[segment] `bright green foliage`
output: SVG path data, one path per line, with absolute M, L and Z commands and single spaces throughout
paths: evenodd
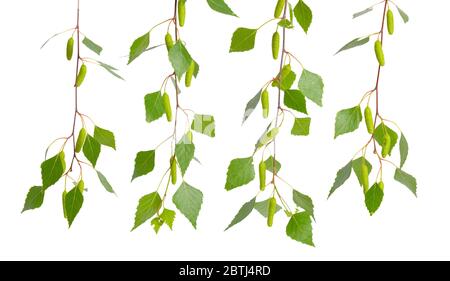
M 311 220 L 311 216 L 306 212 L 300 212 L 292 215 L 286 228 L 286 234 L 293 239 L 302 243 L 312 246 L 314 246 L 313 240 Z
M 156 213 L 161 207 L 162 202 L 160 195 L 156 192 L 154 192 L 149 194 L 142 197 L 139 201 L 139 202 L 135 215 L 135 222 L 133 227 L 132 230 L 136 229 L 138 227 L 144 223 L 156 214 Z
M 248 217 L 254 208 L 255 204 L 256 197 L 243 205 L 238 212 L 232 221 L 225 230 L 229 230 L 228 229 L 244 220 L 247 216 Z
M 26 197 L 25 203 L 23 209 L 22 208 L 22 213 L 28 210 L 39 208 L 43 204 L 45 192 L 44 188 L 40 186 L 35 186 L 31 188 L 30 189 Z
M 48 159 L 41 164 L 41 168 L 42 186 L 44 190 L 53 185 L 61 178 L 65 170 L 66 165 L 65 162 L 64 152 L 61 152 L 53 157 L 49 159 Z
M 245 185 L 251 182 L 255 177 L 255 173 L 253 164 L 253 160 L 252 156 L 247 158 L 240 158 L 232 160 L 229 165 L 227 173 L 227 179 L 225 187 L 226 190 L 231 190 L 238 187 Z
M 360 106 L 356 106 L 356 107 L 345 109 L 338 112 L 336 116 L 335 125 L 335 135 L 334 137 L 336 138 L 341 135 L 352 132 L 359 128 L 359 125 L 362 120 L 362 115 Z
M 256 35 L 258 30 L 256 29 L 242 28 L 238 28 L 234 33 L 232 39 L 230 48 L 229 52 L 241 52 L 250 50 L 254 48 L 255 44 Z
M 197 220 L 203 201 L 203 195 L 201 191 L 191 186 L 184 181 L 177 190 L 173 196 L 172 200 L 175 205 L 180 212 L 190 221 L 194 228 L 198 227 L 197 226 Z
M 151 150 L 149 151 L 142 151 L 137 153 L 135 160 L 135 164 L 134 171 L 132 179 L 133 180 L 138 177 L 145 175 L 153 171 L 155 164 L 155 150 Z

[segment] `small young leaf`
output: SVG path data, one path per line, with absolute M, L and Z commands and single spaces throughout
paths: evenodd
M 255 205 L 256 196 L 253 199 L 243 205 L 238 212 L 232 221 L 225 230 L 225 231 L 244 220 L 247 216 L 249 216 L 253 209 Z
M 112 66 L 102 62 L 98 61 L 97 61 L 102 68 L 103 68 L 107 71 L 114 76 L 119 79 L 123 80 L 125 79 L 116 72 L 117 70 L 116 68 Z
M 23 208 L 22 213 L 28 210 L 35 209 L 41 207 L 43 203 L 44 199 L 45 191 L 43 187 L 39 186 L 35 186 L 31 188 L 30 189 L 26 197 L 25 203 Z
M 115 139 L 114 134 L 110 131 L 97 126 L 95 126 L 94 131 L 94 139 L 96 139 L 100 144 L 111 147 L 112 148 L 115 150 L 116 149 L 115 144 Z
M 252 156 L 247 158 L 240 158 L 232 160 L 229 165 L 227 173 L 227 178 L 225 188 L 228 191 L 233 189 L 237 187 L 245 185 L 252 181 L 255 177 L 255 173 L 253 164 L 253 160 Z
M 370 8 L 367 8 L 354 14 L 353 15 L 353 19 L 354 19 L 361 16 L 366 14 L 372 11 L 373 11 L 373 7 L 368 7 Z
M 286 28 L 290 29 L 294 28 L 294 27 L 291 21 L 287 19 L 283 19 L 278 22 L 278 26 L 283 27 L 281 28 Z
M 333 185 L 329 193 L 328 198 L 341 186 L 345 183 L 350 176 L 351 175 L 352 167 L 352 161 L 350 161 L 350 162 L 338 171 Z
M 160 216 L 160 217 L 168 227 L 172 230 L 173 226 L 173 223 L 175 219 L 176 214 L 175 211 L 167 209 L 164 209 Z
M 368 160 L 363 157 L 360 157 L 360 158 L 353 160 L 352 163 L 353 170 L 358 179 L 360 185 L 363 186 L 362 167 L 362 161 L 365 161 L 365 163 L 367 166 L 368 170 L 368 174 L 370 175 L 372 168 L 372 166 Z
M 289 65 L 285 65 L 282 69 L 280 73 L 279 72 L 278 77 L 281 82 L 280 88 L 284 91 L 285 91 L 289 90 L 292 86 L 296 79 L 296 74 L 295 72 L 291 70 L 291 66 Z
M 179 166 L 183 175 L 184 175 L 190 163 L 194 157 L 195 147 L 195 145 L 189 141 L 185 141 L 185 138 L 182 138 L 178 144 L 176 144 L 175 151 L 176 158 Z
M 195 229 L 197 225 L 197 220 L 203 201 L 203 195 L 201 191 L 191 186 L 184 181 L 177 190 L 173 196 L 172 200 L 175 205 L 180 212 L 190 221 Z
M 207 0 L 208 5 L 215 11 L 219 12 L 220 13 L 233 16 L 237 16 L 225 2 L 224 0 Z
M 311 217 L 309 213 L 305 212 L 301 212 L 295 214 L 291 216 L 290 220 L 286 228 L 286 234 L 293 239 L 302 243 L 312 246 L 314 247 L 311 221 Z
M 397 6 L 397 9 L 405 24 L 406 23 L 409 21 L 409 16 L 401 9 Z
M 299 0 L 297 4 L 294 9 L 294 14 L 297 21 L 304 31 L 306 34 L 312 22 L 312 17 L 313 17 L 311 9 L 305 4 L 303 0 Z
M 372 215 L 377 211 L 381 204 L 383 199 L 384 193 L 377 183 L 375 183 L 365 194 L 365 203 L 370 215 Z
M 213 116 L 209 115 L 203 115 L 195 114 L 194 118 L 191 125 L 191 129 L 197 132 L 211 137 L 215 137 L 215 121 Z
M 404 135 L 402 133 L 400 140 L 400 167 L 401 169 L 406 161 L 408 154 L 409 146 L 407 141 Z
M 135 40 L 130 48 L 129 58 L 128 63 L 129 64 L 142 54 L 147 48 L 149 46 L 150 40 L 150 33 L 148 32 Z
M 64 198 L 65 200 L 65 205 L 64 203 L 65 211 L 69 227 L 71 226 L 75 218 L 79 212 L 83 204 L 84 199 L 80 185 L 82 182 L 81 180 L 75 187 L 66 194 Z
M 56 183 L 62 176 L 65 170 L 65 165 L 64 152 L 61 152 L 53 157 L 44 161 L 41 165 L 41 169 L 42 185 L 44 190 Z
M 272 173 L 274 172 L 273 165 L 274 160 L 273 156 L 270 156 L 266 161 L 265 159 L 266 170 Z M 281 168 L 281 164 L 276 159 L 275 162 L 275 170 L 277 174 Z
M 175 43 L 175 45 L 170 49 L 169 54 L 169 59 L 174 69 L 178 79 L 182 79 L 181 78 L 183 75 L 187 71 L 193 60 L 191 56 L 181 41 L 179 41 Z
M 360 106 L 356 106 L 356 107 L 345 109 L 338 112 L 336 116 L 335 125 L 335 134 L 334 138 L 336 138 L 340 135 L 341 135 L 352 132 L 358 129 L 359 125 L 362 120 L 362 115 Z
M 99 142 L 94 138 L 88 134 L 85 141 L 83 148 L 83 153 L 87 159 L 91 162 L 91 164 L 95 167 L 99 156 L 101 151 L 101 146 Z
M 233 35 L 229 52 L 241 52 L 250 50 L 254 48 L 256 36 L 258 30 L 256 29 L 242 28 L 238 28 L 233 34 Z
M 153 192 L 140 198 L 135 215 L 135 222 L 133 227 L 131 231 L 132 231 L 144 223 L 149 219 L 155 215 L 160 208 L 162 203 L 160 195 L 156 192 Z
M 310 197 L 295 190 L 293 190 L 293 200 L 295 204 L 305 210 L 310 216 L 314 218 L 314 206 L 311 198 Z
M 85 36 L 82 42 L 85 46 L 98 55 L 100 55 L 103 49 L 103 48 L 88 38 L 86 37 Z
M 155 150 L 151 150 L 149 151 L 142 151 L 137 153 L 135 160 L 135 165 L 134 172 L 132 177 L 132 181 L 136 178 L 147 174 L 154 170 L 155 162 Z
M 291 129 L 291 134 L 297 136 L 308 136 L 309 134 L 310 125 L 311 121 L 311 118 L 307 117 L 309 118 L 295 118 L 294 124 L 292 130 Z
M 374 132 L 374 137 L 377 142 L 380 146 L 382 146 L 384 142 L 384 136 L 386 132 L 390 137 L 391 143 L 390 148 L 388 152 L 389 155 L 391 155 L 392 151 L 396 144 L 398 139 L 398 137 L 397 133 L 382 123 L 383 124 L 378 125 Z
M 268 213 L 269 205 L 270 198 L 268 199 L 260 202 L 256 202 L 254 208 L 255 209 L 263 216 L 266 218 L 268 217 Z M 276 205 L 275 214 L 280 210 L 281 210 L 281 206 L 279 206 L 278 204 Z
M 161 218 L 157 217 L 151 220 L 151 225 L 152 225 L 154 230 L 157 235 L 161 227 L 164 223 L 164 222 Z
M 335 55 L 345 50 L 351 49 L 356 47 L 361 46 L 369 42 L 370 41 L 370 37 L 368 36 L 366 37 L 355 38 L 354 40 L 353 40 L 349 42 L 345 45 L 339 50 L 335 53 Z
M 417 183 L 415 178 L 411 175 L 407 173 L 402 170 L 397 168 L 395 172 L 394 179 L 399 182 L 406 186 L 417 198 L 416 190 L 417 192 Z
M 322 107 L 322 100 L 324 84 L 322 78 L 317 74 L 311 72 L 305 69 L 304 69 L 300 78 L 298 86 L 303 95 L 318 105 Z
M 306 101 L 305 97 L 300 90 L 286 90 L 284 96 L 284 104 L 289 108 L 293 109 L 302 113 L 307 114 Z
M 253 112 L 259 103 L 261 99 L 262 90 L 260 90 L 247 104 L 245 110 L 242 124 L 246 121 Z
M 145 104 L 146 116 L 146 120 L 149 124 L 150 123 L 162 117 L 165 113 L 163 103 L 162 96 L 160 92 L 153 92 L 155 93 L 148 94 L 146 95 L 144 100 Z
M 96 170 L 97 175 L 99 179 L 106 191 L 116 194 L 115 193 L 113 189 L 113 188 L 106 178 L 101 172 Z

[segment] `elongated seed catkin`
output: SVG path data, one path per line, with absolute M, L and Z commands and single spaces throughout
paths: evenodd
M 366 127 L 369 134 L 373 134 L 374 130 L 374 122 L 372 114 L 372 112 L 369 106 L 367 106 L 364 111 L 364 115 L 365 119 Z
M 263 191 L 265 190 L 266 182 L 266 165 L 264 160 L 262 160 L 259 165 L 259 176 L 260 186 L 260 190 Z
M 387 133 L 385 133 L 382 147 L 382 156 L 384 159 L 388 155 L 391 148 L 391 139 L 389 134 Z
M 383 181 L 380 181 L 378 184 L 379 188 L 382 190 L 384 190 L 384 185 Z
M 369 174 L 368 167 L 365 160 L 363 160 L 361 166 L 361 172 L 362 182 L 364 193 L 365 193 L 368 191 L 369 187 Z
M 377 40 L 375 43 L 374 47 L 377 60 L 378 60 L 379 65 L 383 66 L 385 65 L 385 61 L 384 54 L 382 47 L 382 44 L 380 40 Z
M 266 118 L 269 116 L 269 93 L 267 89 L 263 91 L 261 95 L 261 101 L 263 113 L 263 117 Z
M 163 98 L 163 105 L 166 116 L 168 122 L 171 122 L 172 120 L 172 110 L 169 95 L 166 93 L 165 92 L 162 98 Z
M 280 47 L 280 35 L 278 31 L 277 31 L 273 34 L 272 39 L 272 53 L 274 60 L 277 60 L 279 55 Z
M 278 1 L 275 8 L 274 15 L 275 18 L 279 18 L 281 15 L 283 11 L 285 4 L 285 0 L 278 0 Z
M 270 228 L 273 224 L 273 221 L 276 210 L 276 204 L 277 206 L 276 199 L 273 197 L 272 197 L 269 202 L 268 211 L 267 224 Z
M 179 24 L 182 28 L 184 26 L 185 22 L 186 13 L 185 0 L 180 0 L 178 3 L 178 18 Z
M 76 87 L 80 87 L 82 84 L 85 78 L 87 72 L 87 68 L 85 64 L 81 64 L 83 65 L 81 66 L 78 74 L 76 79 L 76 83 L 75 85 Z
M 192 80 L 195 69 L 195 65 L 194 61 L 192 61 L 187 71 L 186 70 L 185 79 L 185 86 L 190 88 Z
M 68 39 L 66 47 L 66 56 L 67 60 L 71 60 L 73 56 L 74 42 L 74 41 L 73 37 L 72 37 Z
M 175 156 L 172 156 L 170 161 L 171 179 L 172 184 L 175 185 L 177 181 L 177 165 Z
M 79 153 L 80 152 L 85 142 L 87 134 L 87 132 L 85 128 L 84 128 L 80 129 L 76 142 L 75 151 L 77 153 Z
M 170 51 L 170 50 L 174 45 L 173 39 L 170 33 L 167 33 L 165 36 L 165 44 L 168 51 Z
M 394 34 L 395 21 L 394 20 L 394 15 L 391 9 L 390 8 L 387 12 L 387 29 L 389 34 L 392 35 Z

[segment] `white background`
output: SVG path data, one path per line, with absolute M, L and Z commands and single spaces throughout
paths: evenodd
M 274 0 L 227 1 L 241 18 L 227 17 L 211 11 L 205 1 L 188 1 L 186 26 L 182 30 L 182 37 L 191 53 L 201 66 L 199 77 L 181 99 L 182 105 L 199 112 L 216 116 L 217 138 L 195 135 L 196 153 L 204 166 L 193 163 L 186 176 L 189 183 L 203 191 L 204 201 L 196 232 L 183 216 L 178 214 L 173 232 L 164 227 L 157 237 L 148 223 L 130 233 L 138 198 L 154 190 L 168 159 L 168 150 L 157 152 L 157 168 L 149 175 L 130 183 L 136 151 L 153 149 L 170 131 L 166 121 L 146 124 L 143 103 L 144 94 L 159 89 L 161 81 L 170 70 L 164 48 L 145 54 L 128 67 L 124 58 L 133 40 L 159 21 L 171 17 L 172 1 L 131 0 L 127 1 L 82 1 L 81 28 L 86 35 L 103 46 L 102 60 L 119 67 L 127 82 L 115 79 L 101 69 L 91 66 L 85 83 L 80 90 L 80 110 L 89 115 L 100 125 L 116 132 L 117 152 L 104 148 L 97 166 L 107 176 L 117 191 L 118 197 L 106 193 L 93 173 L 87 173 L 85 181 L 88 188 L 83 207 L 70 231 L 62 215 L 61 200 L 62 184 L 50 188 L 40 209 L 20 214 L 28 188 L 40 183 L 40 165 L 46 147 L 52 139 L 69 134 L 72 120 L 74 63 L 65 61 L 66 35 L 53 39 L 43 51 L 38 48 L 50 35 L 75 25 L 75 0 L 3 1 L 0 5 L 0 21 L 2 40 L 0 45 L 1 71 L 0 206 L 0 259 L 127 259 L 160 260 L 187 259 L 249 260 L 395 259 L 449 259 L 450 249 L 448 161 L 448 85 L 449 45 L 446 27 L 450 25 L 447 12 L 450 6 L 446 1 L 396 1 L 410 16 L 411 22 L 404 26 L 397 14 L 396 34 L 386 38 L 385 52 L 387 63 L 382 73 L 380 99 L 381 113 L 401 126 L 409 141 L 410 155 L 404 169 L 418 178 L 418 198 L 394 180 L 391 166 L 385 169 L 385 198 L 381 207 L 372 218 L 365 209 L 362 192 L 353 176 L 330 200 L 325 200 L 337 170 L 347 163 L 354 153 L 368 138 L 363 128 L 356 133 L 333 139 L 335 112 L 358 104 L 362 94 L 373 86 L 376 73 L 372 44 L 333 57 L 334 52 L 349 40 L 379 30 L 381 7 L 360 19 L 352 20 L 352 13 L 363 9 L 376 1 L 307 1 L 315 15 L 308 37 L 298 28 L 288 33 L 288 49 L 299 56 L 306 67 L 322 75 L 326 84 L 323 109 L 308 103 L 312 120 L 311 134 L 308 138 L 289 136 L 291 119 L 278 137 L 278 156 L 283 165 L 280 175 L 314 199 L 317 221 L 314 225 L 315 249 L 296 242 L 285 236 L 286 215 L 278 214 L 273 228 L 268 229 L 263 218 L 255 212 L 243 222 L 228 231 L 223 231 L 240 207 L 256 193 L 257 182 L 229 192 L 224 191 L 226 169 L 231 159 L 248 156 L 266 124 L 259 109 L 242 128 L 242 114 L 246 103 L 266 81 L 275 75 L 278 63 L 271 59 L 269 42 L 274 26 L 268 26 L 259 33 L 253 52 L 228 54 L 231 33 L 239 26 L 257 27 L 273 14 Z M 161 43 L 163 28 L 151 35 L 152 43 Z M 290 197 L 291 189 L 281 186 L 286 198 Z M 86 49 L 83 54 L 96 57 Z

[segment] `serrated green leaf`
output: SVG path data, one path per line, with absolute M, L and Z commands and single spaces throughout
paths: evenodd
M 193 60 L 191 56 L 181 41 L 179 41 L 170 49 L 169 54 L 169 59 L 176 74 L 178 79 L 181 79 L 182 75 L 187 71 Z
M 111 74 L 117 78 L 119 78 L 119 79 L 123 80 L 125 79 L 116 72 L 117 70 L 116 68 L 112 66 L 102 62 L 98 61 L 97 61 L 102 68 L 103 68 Z
M 296 205 L 301 208 L 306 212 L 312 217 L 314 218 L 314 206 L 311 198 L 308 196 L 295 190 L 293 190 L 293 200 Z
M 85 141 L 83 148 L 83 153 L 85 156 L 93 166 L 94 167 L 95 167 L 99 156 L 101 151 L 101 146 L 100 144 L 95 138 L 88 134 Z
M 302 94 L 309 99 L 318 105 L 322 107 L 322 100 L 324 85 L 322 78 L 319 75 L 304 69 L 300 78 L 298 86 Z
M 79 187 L 80 183 L 79 183 L 74 187 L 64 196 L 65 202 L 64 206 L 67 219 L 70 228 L 75 218 L 79 212 L 83 204 L 84 200 L 81 188 Z
M 173 223 L 175 219 L 176 214 L 175 211 L 167 209 L 164 209 L 160 216 L 160 217 L 168 227 L 172 230 L 173 228 Z
M 134 172 L 132 177 L 132 181 L 136 178 L 147 174 L 154 170 L 155 162 L 155 150 L 151 150 L 149 151 L 144 151 L 138 152 L 135 159 L 135 163 Z
M 96 139 L 100 144 L 111 147 L 112 148 L 115 150 L 116 148 L 115 143 L 115 139 L 114 134 L 110 131 L 97 126 L 95 126 L 94 133 L 94 139 Z
M 282 19 L 278 22 L 278 26 L 283 27 L 281 28 L 286 28 L 290 29 L 294 28 L 294 27 L 291 21 L 287 19 Z
M 28 210 L 30 210 L 38 208 L 42 206 L 44 200 L 45 190 L 43 187 L 39 186 L 35 186 L 30 188 L 29 192 L 27 194 L 23 209 L 22 208 L 22 213 Z
M 242 206 L 234 218 L 225 230 L 225 231 L 244 220 L 245 218 L 249 216 L 253 209 L 255 205 L 256 197 L 255 197 L 249 201 Z
M 109 183 L 107 179 L 101 172 L 96 170 L 97 175 L 101 183 L 105 189 L 107 191 L 111 193 L 115 194 L 114 190 L 110 183 Z
M 255 209 L 263 216 L 266 218 L 268 217 L 268 211 L 270 198 L 268 199 L 260 202 L 256 202 L 254 208 Z M 281 210 L 281 206 L 279 206 L 278 204 L 276 205 L 275 214 L 279 211 Z
M 233 16 L 237 16 L 225 2 L 224 0 L 207 0 L 207 2 L 211 9 L 220 13 Z
M 286 90 L 284 96 L 284 104 L 289 108 L 293 109 L 302 113 L 307 114 L 306 101 L 305 97 L 300 90 Z
M 158 92 L 151 93 L 146 95 L 144 99 L 145 104 L 146 116 L 146 122 L 150 123 L 162 117 L 165 113 L 161 94 L 158 90 Z
M 346 44 L 340 49 L 335 53 L 335 55 L 345 50 L 351 49 L 356 47 L 361 46 L 369 42 L 370 40 L 370 36 L 366 36 L 368 37 L 362 37 L 356 38 Z
M 227 174 L 227 178 L 225 188 L 228 191 L 233 189 L 237 187 L 245 185 L 252 181 L 255 177 L 255 173 L 253 164 L 253 160 L 252 156 L 247 158 L 238 158 L 231 161 L 228 168 Z
M 191 129 L 197 132 L 211 137 L 215 137 L 215 121 L 213 116 L 209 115 L 205 115 L 195 114 L 194 118 L 191 125 Z
M 333 185 L 329 193 L 328 198 L 341 186 L 345 183 L 350 176 L 351 175 L 352 167 L 352 161 L 350 161 L 350 162 L 338 171 Z
M 306 34 L 312 22 L 312 17 L 313 17 L 311 9 L 305 4 L 303 0 L 300 0 L 294 8 L 294 14 L 297 21 L 304 31 Z
M 404 135 L 402 133 L 401 135 L 399 148 L 400 150 L 400 167 L 401 169 L 406 161 L 408 155 L 409 147 L 408 143 Z
M 353 19 L 357 18 L 370 12 L 373 11 L 373 7 L 368 7 L 370 8 L 367 8 L 363 10 L 353 14 Z
M 179 166 L 183 175 L 184 175 L 189 166 L 189 165 L 194 157 L 195 149 L 195 145 L 189 141 L 186 141 L 186 138 L 182 138 L 178 144 L 176 144 L 175 151 L 176 158 Z
M 311 216 L 306 212 L 300 212 L 292 215 L 286 228 L 286 234 L 293 239 L 302 243 L 312 246 L 314 246 L 313 239 L 312 227 L 311 222 Z
M 372 170 L 372 166 L 369 161 L 365 158 L 363 157 L 361 157 L 352 161 L 352 167 L 354 172 L 358 179 L 360 186 L 363 186 L 362 171 L 362 161 L 364 161 L 368 168 L 368 172 L 369 176 Z
M 42 185 L 44 190 L 53 185 L 61 178 L 65 171 L 65 165 L 64 152 L 62 152 L 46 160 L 41 164 L 41 169 Z
M 394 179 L 399 182 L 406 186 L 417 198 L 417 193 L 416 195 L 417 189 L 417 182 L 415 178 L 411 175 L 398 168 L 397 168 L 395 172 Z
M 377 211 L 381 204 L 384 196 L 384 192 L 376 182 L 365 194 L 365 203 L 370 215 L 372 215 Z
M 307 117 L 309 118 L 295 118 L 293 127 L 291 131 L 291 134 L 297 136 L 308 136 L 309 134 L 310 125 L 311 121 L 311 118 Z
M 100 55 L 103 49 L 103 48 L 88 38 L 86 37 L 85 36 L 82 42 L 85 46 L 98 55 Z
M 158 217 L 155 218 L 151 220 L 151 224 L 156 234 L 158 234 L 159 231 L 161 227 L 164 223 L 162 219 Z
M 255 145 L 255 151 L 260 148 L 272 141 L 278 134 L 279 132 L 279 127 L 276 127 L 269 130 L 270 126 L 269 124 L 269 126 L 261 137 L 260 137 Z
M 406 13 L 406 12 L 397 6 L 397 9 L 401 17 L 405 24 L 406 23 L 409 21 L 409 17 Z
M 382 146 L 384 141 L 384 136 L 386 132 L 390 137 L 391 141 L 391 145 L 388 154 L 391 155 L 392 151 L 396 144 L 398 139 L 398 136 L 396 132 L 391 129 L 387 126 L 382 123 L 383 124 L 378 125 L 374 132 L 374 137 L 377 142 L 380 146 Z
M 273 173 L 274 169 L 273 168 L 273 164 L 274 160 L 273 156 L 270 156 L 266 161 L 265 159 L 266 170 L 272 173 Z M 281 164 L 276 159 L 275 162 L 275 170 L 277 174 L 281 168 Z
M 161 198 L 159 194 L 157 192 L 153 192 L 153 193 L 148 194 L 140 198 L 139 203 L 136 210 L 135 217 L 135 222 L 133 227 L 131 231 L 132 231 L 144 223 L 148 220 L 155 215 L 160 208 L 162 204 Z
M 242 124 L 246 121 L 253 112 L 259 103 L 261 98 L 262 90 L 261 90 L 251 99 L 250 99 L 246 106 L 243 119 Z
M 203 201 L 203 195 L 201 191 L 191 186 L 184 181 L 177 190 L 173 196 L 172 200 L 175 205 L 180 212 L 190 221 L 194 228 L 198 227 L 197 226 L 197 220 Z
M 341 135 L 352 132 L 359 128 L 359 125 L 362 120 L 362 115 L 360 106 L 356 106 L 356 107 L 345 109 L 338 112 L 336 116 L 335 125 L 335 134 L 334 138 L 336 138 L 340 135 Z
M 254 48 L 255 44 L 256 35 L 258 30 L 256 29 L 242 28 L 238 28 L 233 34 L 231 44 L 229 51 L 230 52 L 242 52 L 250 50 Z
M 148 47 L 150 42 L 150 33 L 148 32 L 143 35 L 135 40 L 130 48 L 128 64 L 129 64 L 142 54 Z

